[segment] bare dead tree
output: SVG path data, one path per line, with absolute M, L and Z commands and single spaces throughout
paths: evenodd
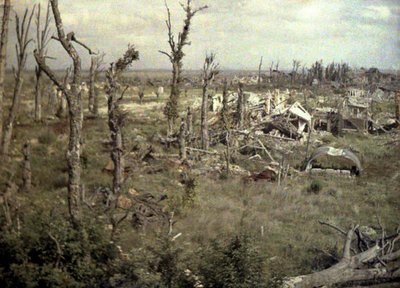
M 273 81 L 272 74 L 273 76 L 273 73 L 274 61 L 272 61 L 270 66 L 269 69 L 269 74 L 271 82 Z
M 11 8 L 10 0 L 4 0 L 2 20 L 0 40 L 0 137 L 3 132 L 3 104 L 4 86 L 4 82 L 6 67 L 6 62 L 7 58 L 6 56 L 7 52 L 8 36 L 8 28 L 10 16 Z M 1 148 L 1 140 L 0 142 L 0 150 Z
M 91 58 L 91 62 L 89 78 L 89 90 L 88 109 L 94 116 L 98 116 L 98 105 L 99 107 L 98 101 L 98 97 L 95 84 L 97 80 L 101 67 L 104 63 L 104 59 L 105 55 L 104 53 L 99 55 L 93 56 Z
M 228 176 L 230 173 L 230 162 L 231 158 L 230 143 L 230 133 L 231 125 L 229 117 L 228 96 L 228 83 L 226 78 L 224 79 L 223 90 L 223 96 L 222 105 L 221 116 L 225 132 L 226 132 L 226 150 L 225 152 L 226 170 Z
M 168 126 L 168 136 L 173 135 L 173 127 L 175 120 L 178 116 L 179 99 L 182 79 L 183 58 L 185 55 L 182 49 L 192 43 L 188 41 L 192 18 L 199 12 L 209 7 L 207 6 L 203 6 L 197 9 L 193 9 L 191 0 L 187 0 L 186 3 L 181 5 L 186 14 L 183 29 L 178 35 L 177 41 L 175 40 L 175 36 L 172 30 L 171 13 L 166 1 L 165 4 L 167 11 L 167 17 L 166 24 L 168 31 L 168 41 L 171 51 L 170 53 L 163 51 L 158 51 L 167 56 L 172 65 L 172 74 L 170 98 L 169 99 L 164 110 L 164 114 L 167 116 Z
M 258 90 L 261 90 L 261 78 L 262 80 L 261 71 L 263 63 L 263 57 L 261 57 L 258 69 Z
M 231 157 L 230 140 L 230 130 L 226 130 L 226 135 L 225 139 L 226 143 L 226 151 L 224 153 L 226 165 L 226 175 L 229 175 L 230 173 L 230 167 Z
M 313 64 L 312 65 L 309 71 L 310 79 L 311 80 L 309 84 L 312 85 L 312 83 L 316 78 L 318 81 L 318 85 L 322 85 L 321 84 L 324 78 L 324 72 L 323 61 L 321 60 L 319 61 L 317 61 Z
M 143 102 L 143 100 L 145 95 L 144 91 L 145 93 L 145 88 L 144 86 L 140 86 L 139 88 L 138 95 L 139 99 L 139 103 L 142 104 Z
M 186 149 L 186 145 L 187 129 L 185 120 L 182 117 L 179 133 L 179 140 L 178 138 L 179 146 L 179 155 L 180 159 L 182 162 L 186 161 L 187 156 Z
M 189 108 L 188 106 L 187 111 L 186 123 L 187 129 L 187 142 L 190 144 L 192 140 L 193 130 L 193 117 L 190 106 Z
M 56 112 L 56 116 L 60 118 L 65 118 L 67 115 L 67 100 L 66 95 L 59 87 L 58 89 L 58 97 L 57 97 L 59 101 L 58 104 L 58 108 Z M 69 85 L 70 80 L 71 72 L 72 69 L 70 67 L 66 69 L 63 80 L 63 84 L 67 91 L 71 89 L 70 83 Z
M 293 85 L 295 82 L 297 78 L 298 71 L 300 67 L 300 64 L 301 62 L 297 60 L 293 60 L 292 64 L 291 79 L 291 84 Z
M 239 83 L 238 92 L 237 106 L 236 115 L 236 124 L 239 129 L 243 127 L 245 118 L 245 102 L 243 88 L 243 84 L 241 83 Z
M 41 58 L 46 57 L 46 48 L 48 44 L 51 39 L 50 34 L 50 30 L 49 28 L 51 20 L 50 13 L 50 3 L 48 3 L 45 18 L 43 29 L 41 23 L 41 4 L 38 5 L 38 9 L 36 15 L 36 48 Z M 38 65 L 35 68 L 36 83 L 35 84 L 35 121 L 41 121 L 42 117 L 42 71 Z
M 223 84 L 223 95 L 222 104 L 221 117 L 224 127 L 225 130 L 229 130 L 231 127 L 231 122 L 229 118 L 229 114 L 228 97 L 228 82 L 226 78 L 225 77 Z
M 120 197 L 122 185 L 124 177 L 123 152 L 123 141 L 122 128 L 124 123 L 125 113 L 120 108 L 119 104 L 123 97 L 123 92 L 120 97 L 117 97 L 118 84 L 118 80 L 123 71 L 124 71 L 135 61 L 139 60 L 139 53 L 134 46 L 129 45 L 127 50 L 122 58 L 121 58 L 115 63 L 111 63 L 109 68 L 106 72 L 106 76 L 107 82 L 106 91 L 108 107 L 108 123 L 112 145 L 111 156 L 114 166 L 113 172 L 112 201 L 110 202 L 109 217 L 112 227 L 111 238 L 113 239 L 118 226 L 127 216 L 126 213 L 122 218 L 116 219 L 115 212 L 118 207 L 118 201 Z
M 82 126 L 83 120 L 81 94 L 79 87 L 81 83 L 81 59 L 73 43 L 74 42 L 82 46 L 89 51 L 89 55 L 94 53 L 84 44 L 78 40 L 73 32 L 65 34 L 61 16 L 58 5 L 58 0 L 49 0 L 51 4 L 54 19 L 58 37 L 51 37 L 60 43 L 71 59 L 73 63 L 73 67 L 71 89 L 68 89 L 65 84 L 58 79 L 53 71 L 46 63 L 46 58 L 40 56 L 37 50 L 33 51 L 37 63 L 43 71 L 60 90 L 66 98 L 68 103 L 69 121 L 69 142 L 66 156 L 68 167 L 68 207 L 72 225 L 75 229 L 83 231 L 80 199 L 82 187 L 81 186 L 81 156 Z
M 31 190 L 32 177 L 31 168 L 31 157 L 30 142 L 28 141 L 23 144 L 22 151 L 23 156 L 22 169 L 22 181 L 23 179 L 22 191 L 26 192 L 30 192 Z
M 398 122 L 400 123 L 400 91 L 396 91 L 395 94 L 395 115 Z
M 400 238 L 399 230 L 393 235 L 387 236 L 382 227 L 382 238 L 376 239 L 372 239 L 361 231 L 358 226 L 354 226 L 347 232 L 331 224 L 324 222 L 319 223 L 333 228 L 346 237 L 342 257 L 337 264 L 325 270 L 306 275 L 288 278 L 284 281 L 283 286 L 288 288 L 317 287 L 323 287 L 350 283 L 354 284 L 361 283 L 378 283 L 389 282 L 400 279 L 400 266 L 398 261 L 400 258 L 400 249 L 395 245 Z M 357 241 L 353 241 L 355 233 L 357 237 Z
M 17 62 L 17 66 L 16 70 L 13 66 L 15 84 L 14 84 L 13 97 L 11 107 L 10 106 L 8 117 L 6 121 L 2 137 L 2 149 L 1 151 L 2 155 L 7 155 L 9 152 L 9 148 L 11 141 L 13 130 L 14 122 L 18 112 L 19 105 L 21 93 L 23 82 L 23 71 L 25 70 L 25 66 L 27 58 L 27 49 L 29 45 L 32 40 L 29 36 L 29 34 L 31 23 L 34 14 L 35 6 L 29 14 L 29 9 L 26 9 L 24 15 L 21 20 L 17 13 L 15 16 L 16 29 L 17 41 L 15 48 L 16 48 Z
M 302 68 L 301 80 L 301 84 L 304 86 L 306 83 L 306 70 L 307 70 L 306 66 L 303 65 Z
M 277 76 L 276 77 L 275 81 L 278 86 L 280 85 L 281 79 L 281 74 L 279 70 L 279 59 L 275 65 L 275 71 Z
M 52 84 L 51 85 L 48 89 L 48 97 L 47 102 L 46 113 L 50 115 L 54 115 L 56 111 L 57 102 L 58 94 L 58 88 L 56 85 Z
M 95 88 L 95 72 L 97 65 L 97 58 L 96 56 L 92 56 L 91 59 L 91 63 L 89 75 L 89 91 L 88 104 L 88 108 L 89 112 L 93 113 L 94 108 Z
M 205 61 L 203 66 L 202 81 L 203 79 L 202 95 L 201 118 L 201 148 L 204 150 L 208 150 L 209 146 L 208 118 L 208 113 L 209 107 L 208 103 L 209 93 L 209 85 L 211 84 L 215 77 L 219 72 L 219 64 L 215 62 L 215 54 L 211 53 L 210 55 L 206 55 Z

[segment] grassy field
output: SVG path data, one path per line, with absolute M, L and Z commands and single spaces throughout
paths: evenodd
M 314 135 L 320 142 L 334 147 L 351 148 L 360 154 L 364 171 L 360 177 L 352 178 L 310 175 L 293 171 L 280 185 L 263 181 L 247 182 L 241 174 L 224 177 L 216 173 L 197 174 L 192 171 L 212 164 L 207 157 L 201 157 L 191 170 L 172 161 L 158 160 L 151 164 L 136 162 L 126 186 L 125 193 L 131 188 L 143 193 L 158 195 L 167 194 L 168 199 L 162 203 L 167 211 L 174 211 L 176 223 L 173 227 L 173 234 L 183 233 L 174 243 L 182 250 L 182 258 L 196 267 L 202 252 L 216 240 L 228 239 L 241 234 L 251 235 L 257 245 L 257 256 L 264 259 L 265 277 L 302 274 L 323 269 L 335 262 L 334 255 L 340 255 L 344 238 L 333 230 L 319 224 L 318 220 L 330 222 L 347 230 L 353 224 L 377 227 L 379 220 L 387 231 L 395 231 L 400 222 L 400 146 L 384 145 L 393 138 L 390 134 L 374 135 L 352 133 L 339 137 Z M 4 188 L 10 178 L 20 185 L 21 145 L 28 139 L 32 144 L 32 166 L 33 190 L 29 195 L 19 193 L 18 197 L 25 212 L 37 210 L 49 211 L 55 208 L 66 213 L 66 167 L 65 154 L 68 137 L 68 120 L 47 119 L 42 123 L 35 123 L 32 118 L 34 91 L 32 82 L 28 80 L 24 86 L 22 100 L 12 143 L 11 157 L 8 162 L 3 162 L 0 169 L 0 187 Z M 168 91 L 158 100 L 151 89 L 147 89 L 143 104 L 139 104 L 138 95 L 126 95 L 123 106 L 128 112 L 128 120 L 124 129 L 125 145 L 127 151 L 138 145 L 143 149 L 151 144 L 157 153 L 178 153 L 175 147 L 168 149 L 160 144 L 157 135 L 165 135 L 166 123 L 163 111 Z M 103 170 L 111 157 L 103 144 L 109 139 L 105 98 L 101 94 L 101 118 L 84 120 L 83 169 L 83 182 L 89 194 L 95 187 L 111 185 L 111 175 Z M 118 235 L 118 242 L 124 252 L 139 256 L 144 247 L 149 246 L 159 240 L 160 230 L 151 227 L 143 231 L 135 231 L 127 219 Z M 238 155 L 234 164 L 244 167 L 252 173 L 258 172 L 266 165 L 267 161 L 253 162 L 243 155 Z M 291 167 L 298 167 L 305 156 L 305 143 L 293 146 L 289 162 Z M 189 206 L 187 192 L 180 180 L 184 172 L 194 177 L 196 185 Z M 182 97 L 182 110 L 199 100 L 200 90 L 189 90 L 188 97 Z M 319 181 L 319 191 L 310 192 L 310 184 Z M 149 168 L 167 167 L 155 173 L 149 173 Z M 5 101 L 7 108 L 10 103 L 10 86 Z M 197 110 L 195 114 L 197 132 L 200 114 Z M 224 147 L 211 147 L 219 152 Z M 83 103 L 87 107 L 87 97 Z

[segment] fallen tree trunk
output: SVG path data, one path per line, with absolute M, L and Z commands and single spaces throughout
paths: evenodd
M 385 237 L 375 240 L 376 244 L 367 249 L 361 249 L 359 244 L 359 250 L 357 254 L 351 255 L 352 250 L 351 245 L 355 231 L 358 238 L 358 243 L 363 242 L 367 248 L 369 243 L 374 242 L 361 232 L 357 226 L 349 230 L 346 235 L 346 239 L 343 252 L 343 257 L 338 263 L 327 269 L 306 275 L 291 277 L 284 280 L 283 285 L 284 288 L 323 287 L 329 287 L 333 285 L 356 284 L 374 284 L 378 283 L 400 281 L 400 264 L 398 260 L 400 259 L 400 250 L 393 252 L 394 245 L 400 234 L 390 241 L 385 241 Z M 327 225 L 337 230 L 343 234 L 344 231 L 332 225 Z M 389 250 L 384 248 L 390 247 Z

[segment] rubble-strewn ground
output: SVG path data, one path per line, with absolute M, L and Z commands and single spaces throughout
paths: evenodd
M 290 166 L 288 177 L 282 183 L 262 181 L 248 181 L 248 174 L 260 172 L 270 162 L 268 157 L 260 152 L 261 160 L 249 160 L 250 155 L 238 155 L 232 164 L 240 167 L 242 172 L 229 175 L 218 173 L 217 164 L 224 165 L 224 145 L 213 146 L 210 150 L 219 152 L 221 156 L 217 156 L 191 153 L 191 157 L 197 157 L 197 161 L 188 160 L 193 169 L 180 164 L 177 158 L 162 158 L 168 154 L 178 154 L 176 146 L 168 149 L 159 142 L 166 129 L 165 117 L 162 112 L 169 90 L 159 100 L 148 88 L 143 104 L 139 103 L 136 95 L 126 94 L 123 107 L 129 112 L 125 131 L 125 145 L 128 153 L 135 145 L 139 151 L 145 151 L 151 145 L 159 157 L 150 161 L 126 161 L 130 168 L 126 191 L 133 188 L 139 193 L 150 193 L 156 196 L 166 194 L 169 198 L 161 203 L 167 211 L 175 211 L 173 233 L 182 235 L 175 240 L 186 255 L 195 255 L 200 248 L 210 245 L 210 240 L 218 238 L 223 239 L 242 232 L 253 234 L 262 251 L 258 256 L 267 259 L 266 264 L 270 275 L 298 275 L 325 268 L 333 261 L 327 254 L 340 253 L 344 238 L 333 230 L 320 225 L 318 221 L 326 221 L 347 229 L 353 224 L 364 226 L 378 225 L 377 218 L 388 231 L 396 231 L 400 217 L 400 144 L 390 143 L 399 131 L 375 135 L 359 133 L 345 133 L 343 137 L 337 138 L 328 133 L 317 133 L 312 135 L 310 150 L 321 144 L 341 148 L 350 148 L 360 156 L 364 170 L 360 176 L 351 178 L 332 175 L 312 175 L 298 171 L 306 152 L 306 141 L 300 141 L 290 147 L 291 153 L 288 159 Z M 68 129 L 67 120 L 49 119 L 42 123 L 34 123 L 31 116 L 33 89 L 32 83 L 27 80 L 12 146 L 11 162 L 1 164 L 0 183 L 3 187 L 13 171 L 17 171 L 21 155 L 21 144 L 28 139 L 32 142 L 32 173 L 34 190 L 29 194 L 18 195 L 23 207 L 40 207 L 45 210 L 66 209 L 66 172 L 65 151 Z M 101 95 L 101 118 L 84 120 L 83 177 L 87 193 L 100 186 L 110 186 L 111 174 L 104 170 L 110 158 L 106 145 L 109 135 L 106 119 L 105 100 Z M 156 237 L 152 227 L 147 227 L 145 231 L 135 231 L 127 219 L 119 236 L 123 251 L 137 256 L 140 252 L 139 248 L 155 241 Z M 186 174 L 194 178 L 196 187 L 188 205 L 185 185 L 181 183 Z M 200 90 L 190 89 L 187 97 L 182 96 L 182 109 L 192 105 L 200 96 Z M 319 191 L 310 191 L 311 182 L 318 180 L 320 187 Z M 197 134 L 200 115 L 197 110 L 194 115 Z M 381 109 L 392 109 L 391 104 L 384 102 Z M 12 179 L 18 183 L 20 179 L 18 171 Z M 278 148 L 289 149 L 284 141 Z M 272 151 L 274 157 L 279 158 L 279 152 Z M 135 158 L 133 151 L 126 159 Z

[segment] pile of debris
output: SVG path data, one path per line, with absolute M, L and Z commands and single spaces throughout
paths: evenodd
M 304 132 L 308 130 L 311 125 L 312 115 L 298 102 L 288 105 L 288 100 L 292 94 L 288 90 L 282 93 L 279 89 L 262 94 L 258 94 L 251 92 L 243 92 L 247 115 L 244 117 L 248 120 L 248 129 L 255 129 L 261 131 L 266 134 L 270 134 L 277 137 L 286 137 L 294 140 L 298 140 L 302 138 Z M 211 106 L 211 111 L 217 114 L 209 119 L 209 125 L 217 125 L 220 117 L 218 113 L 222 110 L 223 94 L 217 94 L 212 97 Z M 231 116 L 235 118 L 235 111 L 232 112 L 237 105 L 239 95 L 235 92 L 228 92 L 228 106 L 231 111 Z

